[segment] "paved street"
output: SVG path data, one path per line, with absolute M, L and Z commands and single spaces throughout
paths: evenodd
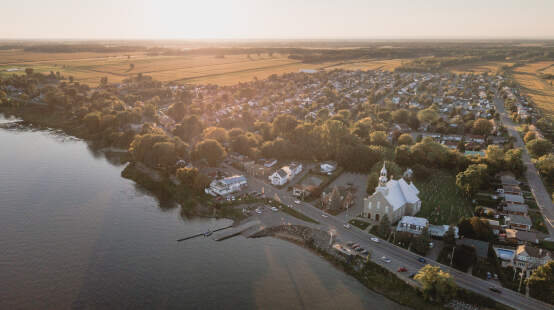
M 374 236 L 362 231 L 355 227 L 348 229 L 344 227 L 344 218 L 340 216 L 333 216 L 329 214 L 325 217 L 321 216 L 324 212 L 310 204 L 303 202 L 299 204 L 294 203 L 295 198 L 285 189 L 278 189 L 254 177 L 248 176 L 249 189 L 260 190 L 263 186 L 266 197 L 272 197 L 278 196 L 282 203 L 293 206 L 293 208 L 307 216 L 320 222 L 319 225 L 304 223 L 303 225 L 312 227 L 331 232 L 336 236 L 336 240 L 344 243 L 350 241 L 356 242 L 362 247 L 370 251 L 372 260 L 409 281 L 413 281 L 408 278 L 409 274 L 418 270 L 426 264 L 434 265 L 451 274 L 458 285 L 463 288 L 482 294 L 516 309 L 553 309 L 552 306 L 508 289 L 500 288 L 503 293 L 493 293 L 488 288 L 492 286 L 497 286 L 493 282 L 481 279 L 426 258 L 426 263 L 420 263 L 417 259 L 421 256 L 382 240 L 377 243 L 369 239 Z M 406 267 L 408 271 L 401 274 L 396 272 L 399 267 Z M 389 264 L 380 260 L 384 256 L 392 260 Z M 242 173 L 228 165 L 226 168 L 238 174 Z M 276 216 L 277 221 L 284 220 Z
M 510 119 L 505 110 L 504 101 L 497 96 L 494 101 L 498 112 L 500 113 L 502 122 L 508 131 L 509 135 L 515 138 L 515 146 L 522 148 L 522 157 L 524 164 L 527 169 L 525 174 L 532 193 L 541 211 L 545 218 L 545 223 L 549 232 L 551 240 L 554 240 L 554 207 L 550 196 L 544 185 L 536 168 L 532 162 L 531 158 L 519 133 L 516 128 L 516 124 Z

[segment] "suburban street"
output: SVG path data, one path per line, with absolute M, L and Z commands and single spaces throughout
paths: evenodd
M 249 184 L 249 190 L 259 190 L 264 189 L 265 196 L 269 198 L 277 198 L 284 204 L 289 205 L 303 214 L 321 223 L 319 225 L 304 222 L 303 225 L 331 232 L 335 237 L 337 242 L 345 243 L 349 241 L 357 243 L 371 253 L 371 260 L 393 272 L 407 281 L 414 281 L 407 276 L 412 273 L 417 271 L 427 264 L 438 266 L 443 270 L 451 274 L 458 285 L 463 288 L 482 294 L 516 309 L 554 309 L 551 305 L 545 303 L 508 289 L 499 288 L 502 293 L 491 292 L 489 288 L 493 286 L 497 287 L 493 282 L 487 281 L 426 258 L 426 262 L 422 263 L 417 260 L 421 256 L 383 240 L 377 243 L 371 240 L 372 235 L 353 226 L 348 229 L 344 227 L 345 220 L 341 215 L 335 216 L 328 214 L 324 217 L 322 216 L 325 212 L 306 202 L 294 203 L 295 199 L 285 188 L 279 189 L 255 177 L 247 176 Z M 408 271 L 404 273 L 397 273 L 398 267 L 405 267 Z M 232 167 L 226 165 L 226 168 L 238 174 L 242 173 Z M 392 261 L 387 263 L 380 259 L 384 256 Z
M 554 240 L 554 207 L 550 196 L 544 185 L 540 176 L 525 146 L 524 142 L 516 128 L 516 124 L 509 117 L 505 111 L 504 102 L 501 98 L 496 97 L 494 101 L 498 111 L 501 116 L 501 121 L 508 131 L 509 135 L 515 138 L 515 146 L 522 149 L 522 159 L 526 168 L 525 175 L 532 193 L 545 219 L 545 223 L 550 235 L 550 240 Z

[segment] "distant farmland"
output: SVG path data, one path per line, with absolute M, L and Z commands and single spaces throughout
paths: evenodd
M 20 50 L 0 51 L 0 75 L 23 74 L 25 68 L 32 68 L 38 72 L 59 72 L 66 77 L 73 76 L 76 80 L 93 86 L 98 84 L 101 77 L 108 77 L 109 82 L 120 82 L 128 76 L 140 73 L 151 76 L 156 79 L 164 82 L 173 81 L 183 81 L 193 83 L 210 83 L 222 85 L 230 85 L 251 80 L 255 78 L 263 79 L 273 74 L 282 74 L 292 72 L 297 72 L 301 69 L 325 69 L 329 70 L 337 68 L 356 70 L 373 70 L 377 69 L 392 70 L 401 64 L 401 60 L 373 60 L 350 62 L 333 62 L 313 64 L 305 64 L 297 60 L 289 59 L 287 55 L 274 54 L 272 57 L 266 54 L 256 55 L 230 55 L 220 58 L 213 56 L 149 56 L 143 53 L 40 53 L 24 52 Z
M 552 70 L 554 62 L 550 61 L 546 61 L 542 62 L 530 63 L 514 69 L 513 74 L 514 79 L 521 85 L 525 94 L 531 97 L 536 106 L 545 114 L 552 116 L 554 116 L 554 88 L 551 84 L 551 82 L 540 78 L 540 74 L 550 72 L 547 70 Z

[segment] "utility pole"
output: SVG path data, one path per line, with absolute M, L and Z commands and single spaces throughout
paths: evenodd
M 454 245 L 452 251 L 451 255 L 450 266 L 452 266 L 453 261 L 453 257 L 456 246 L 457 245 Z

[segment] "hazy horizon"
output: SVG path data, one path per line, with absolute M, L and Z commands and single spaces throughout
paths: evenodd
M 435 40 L 524 39 L 537 40 L 554 38 L 554 20 L 550 17 L 554 9 L 554 1 L 542 0 L 528 1 L 506 0 L 479 1 L 473 0 L 455 3 L 436 0 L 422 1 L 396 0 L 387 2 L 354 0 L 340 2 L 329 0 L 295 2 L 287 0 L 278 1 L 264 0 L 230 0 L 226 1 L 206 0 L 201 3 L 185 1 L 122 0 L 116 2 L 101 0 L 90 3 L 80 3 L 68 0 L 41 1 L 35 0 L 26 0 L 3 4 L 4 17 L 0 29 L 0 38 L 4 40 L 388 40 Z

